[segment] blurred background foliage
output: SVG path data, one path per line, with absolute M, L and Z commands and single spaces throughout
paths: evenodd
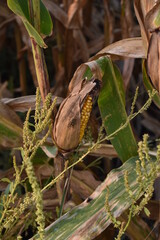
M 56 0 L 44 0 L 43 2 L 49 11 L 53 22 L 53 33 L 44 40 L 48 47 L 44 50 L 49 76 L 50 85 L 52 94 L 59 97 L 59 102 L 67 96 L 69 83 L 75 71 L 79 65 L 87 61 L 103 48 L 112 43 L 122 39 L 140 36 L 141 34 L 139 25 L 136 18 L 132 1 L 118 0 L 106 0 L 102 1 L 94 0 L 83 0 L 78 6 L 77 1 L 66 0 L 62 1 Z M 6 178 L 14 181 L 14 171 L 12 163 L 12 156 L 16 154 L 17 164 L 21 164 L 22 159 L 19 151 L 15 148 L 22 145 L 22 128 L 26 113 L 29 107 L 34 106 L 35 100 L 35 90 L 38 85 L 35 70 L 30 40 L 27 32 L 20 18 L 10 11 L 5 0 L 1 0 L 0 5 L 0 112 L 0 117 L 2 121 L 0 123 L 0 179 Z M 115 151 L 111 146 L 106 149 L 102 147 L 101 152 L 95 153 L 85 158 L 84 162 L 77 165 L 73 173 L 71 183 L 72 198 L 65 206 L 65 211 L 80 203 L 88 197 L 105 178 L 108 173 L 113 169 L 119 167 L 121 163 Z M 127 112 L 129 113 L 134 94 L 137 86 L 139 86 L 139 93 L 135 108 L 140 109 L 147 99 L 148 96 L 143 84 L 142 78 L 141 59 L 126 58 L 125 60 L 115 60 L 122 74 L 125 89 L 126 107 Z M 141 114 L 132 121 L 132 128 L 138 142 L 141 139 L 143 134 L 147 132 L 150 136 L 150 145 L 154 151 L 156 144 L 154 140 L 159 138 L 160 134 L 160 111 L 153 103 L 148 111 Z M 142 239 L 140 234 L 136 238 L 132 229 L 137 229 L 137 221 L 149 234 L 156 225 L 152 238 L 144 238 L 147 239 L 156 239 L 154 234 L 158 233 L 158 217 L 156 214 L 159 210 L 160 188 L 159 179 L 155 184 L 155 191 L 153 199 L 148 207 L 151 209 L 151 217 L 146 220 L 143 213 L 134 220 L 124 239 Z M 41 186 L 48 182 L 53 178 L 54 172 L 53 159 L 54 153 L 50 156 L 47 149 L 39 149 L 34 159 L 35 172 Z M 46 225 L 57 219 L 59 202 L 56 187 L 46 191 L 44 198 L 44 208 L 46 212 Z M 99 116 L 99 111 L 96 104 L 94 107 L 94 117 L 90 120 L 89 125 L 93 133 L 93 138 L 97 138 L 98 130 L 102 122 L 98 120 Z M 23 239 L 27 239 L 33 235 L 34 231 L 34 217 L 29 214 L 30 220 L 27 225 L 23 227 L 22 232 Z M 101 235 L 96 237 L 96 239 L 113 239 L 116 234 L 116 232 L 111 224 Z M 27 186 L 22 184 L 19 189 L 19 195 L 23 196 L 26 190 Z M 0 181 L 0 191 L 3 192 L 6 188 L 8 183 L 4 181 Z M 19 224 L 17 224 L 13 230 L 14 233 L 21 232 Z M 24 222 L 25 216 L 21 216 L 20 224 Z M 23 180 L 27 176 L 24 171 Z M 7 236 L 12 237 L 12 232 Z M 125 213 L 121 218 L 125 218 Z

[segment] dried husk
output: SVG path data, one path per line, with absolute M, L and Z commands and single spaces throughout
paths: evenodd
M 75 86 L 70 94 L 61 104 L 55 119 L 53 131 L 53 138 L 55 143 L 59 149 L 65 152 L 74 149 L 78 146 L 79 142 L 80 131 L 81 113 L 82 108 L 85 100 L 89 93 L 93 90 L 96 85 L 96 83 L 95 79 L 91 79 L 90 81 L 86 81 L 86 79 L 83 79 L 79 84 Z
M 152 1 L 151 1 L 149 5 L 148 11 L 147 11 L 145 16 L 144 19 L 145 28 L 148 33 L 151 36 L 148 39 L 149 47 L 148 45 L 147 64 L 147 72 L 149 76 L 154 87 L 160 92 L 160 66 L 160 58 L 159 60 L 160 52 L 160 29 L 159 31 L 160 23 L 159 16 L 160 12 L 159 8 L 160 6 L 160 2 Z
M 159 60 L 160 52 L 160 31 L 155 31 L 152 35 L 152 36 L 150 40 L 148 52 L 147 63 L 147 69 L 148 75 L 149 75 L 152 82 L 152 83 L 156 89 L 160 92 L 160 58 Z
M 155 6 L 154 4 L 154 6 L 147 14 L 145 18 L 145 25 L 147 30 L 151 32 L 159 28 L 160 26 L 160 21 L 159 17 L 160 13 L 160 2 L 157 2 Z

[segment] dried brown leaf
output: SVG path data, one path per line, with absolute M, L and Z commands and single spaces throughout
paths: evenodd
M 84 79 L 78 83 L 72 91 L 70 95 L 64 100 L 60 106 L 60 107 L 55 119 L 53 131 L 53 137 L 56 144 L 61 150 L 65 151 L 69 151 L 77 147 L 79 143 L 80 133 L 81 112 L 84 101 L 87 96 L 96 85 L 96 82 L 94 78 L 89 81 L 86 81 L 86 79 Z M 63 130 L 63 135 L 62 133 Z
M 75 42 L 73 36 L 73 30 L 69 29 L 67 29 L 65 33 L 65 67 L 64 65 L 65 69 L 65 75 L 67 82 L 67 86 L 68 84 L 68 83 L 71 77 L 73 70 L 73 57 L 75 49 Z
M 133 27 L 134 26 L 133 15 L 131 9 L 131 1 L 129 1 L 121 0 L 121 24 L 122 34 L 122 38 L 134 37 L 132 36 L 134 36 Z
M 143 6 L 143 10 L 147 13 L 151 10 L 158 1 L 156 0 L 141 0 L 141 5 Z
M 141 37 L 138 37 L 134 38 L 130 38 L 121 40 L 110 45 L 104 48 L 93 57 L 92 56 L 91 60 L 97 59 L 102 56 L 111 55 L 112 60 L 113 59 L 126 58 L 146 58 L 147 54 L 147 49 L 144 48 L 143 42 Z
M 68 11 L 68 22 L 67 24 L 68 28 L 77 28 L 81 27 L 83 23 L 82 14 L 82 9 L 85 5 L 87 2 L 87 0 L 83 0 L 77 1 L 78 0 L 73 0 L 73 1 L 70 5 Z
M 110 4 L 108 0 L 104 0 L 104 9 L 105 13 L 104 22 L 104 32 L 105 46 L 106 46 L 112 43 L 114 39 L 113 28 L 114 30 L 114 15 L 113 17 L 112 13 L 109 8 L 109 4 Z
M 160 27 L 160 23 L 158 22 L 157 24 L 156 20 L 158 16 L 160 13 L 160 2 L 158 2 L 147 14 L 145 18 L 145 25 L 147 30 L 151 32 L 151 31 L 155 31 L 154 30 L 159 28 Z
M 35 95 L 29 95 L 31 96 L 27 96 L 15 98 L 2 98 L 1 101 L 5 104 L 9 106 L 12 110 L 21 112 L 25 112 L 29 110 L 30 107 L 33 111 L 35 109 L 36 97 Z M 59 105 L 62 101 L 63 99 L 59 97 L 57 97 L 57 99 L 56 104 Z M 56 96 L 52 96 L 52 101 L 55 97 Z M 42 107 L 42 104 L 41 105 Z
M 67 29 L 68 17 L 65 11 L 61 8 L 55 3 L 51 0 L 45 0 L 45 6 L 48 8 L 51 13 L 51 15 L 55 17 L 55 20 L 56 18 L 59 22 L 60 21 Z
M 153 116 L 152 116 L 146 112 L 143 112 L 142 114 L 144 118 L 143 119 L 141 122 L 142 125 L 147 129 L 153 133 L 154 133 L 155 138 L 158 138 L 160 135 L 160 123 L 158 119 L 157 119 Z
M 147 69 L 148 75 L 149 75 L 154 86 L 158 91 L 159 93 L 160 91 L 160 58 L 159 60 L 160 52 L 160 32 L 158 31 L 159 32 L 154 32 L 151 37 L 149 45 L 147 61 Z
M 78 95 L 73 95 L 75 96 L 70 96 L 66 99 L 62 103 L 56 116 L 54 125 L 53 136 L 55 142 L 57 146 L 61 149 L 65 150 L 69 150 L 73 149 L 77 147 L 79 143 L 80 129 L 80 100 Z
M 154 233 L 144 220 L 139 217 L 140 216 L 135 216 L 131 221 L 126 231 L 127 235 L 132 239 L 137 240 L 155 240 L 157 239 Z M 128 213 L 126 212 L 119 217 L 119 220 L 122 222 L 127 222 L 128 218 Z
M 45 164 L 41 165 L 35 165 L 34 167 L 36 176 L 41 183 L 41 180 L 49 178 L 53 175 L 54 171 L 54 169 L 51 165 Z M 11 181 L 14 181 L 15 177 L 15 169 L 13 168 L 11 168 L 5 171 L 0 171 L 0 179 L 7 178 Z M 8 183 L 4 181 L 0 181 L 0 191 L 4 191 L 8 184 Z M 25 179 L 26 177 L 26 173 L 24 170 L 21 175 L 21 179 Z M 54 194 L 54 197 L 53 195 L 53 188 L 51 193 L 53 198 L 58 194 Z M 46 199 L 46 195 L 45 194 L 44 199 Z M 48 189 L 47 191 L 49 191 Z
M 134 0 L 134 7 L 136 16 L 140 26 L 141 32 L 141 34 L 143 42 L 145 49 L 148 49 L 148 45 L 149 37 L 150 37 L 148 32 L 147 31 L 145 27 L 144 20 L 146 15 L 148 11 L 147 5 L 147 1 L 145 0 Z
M 130 59 L 125 59 L 123 68 L 123 72 L 122 74 L 125 88 L 127 88 L 128 85 L 131 78 L 134 66 L 135 60 L 136 59 L 132 59 L 128 58 Z
M 74 170 L 71 179 L 71 188 L 77 195 L 83 199 L 85 199 L 92 194 L 92 193 L 101 182 L 96 180 L 93 175 L 92 172 L 84 170 L 82 171 Z
M 7 89 L 8 85 L 8 83 L 6 80 L 5 82 L 1 84 L 0 82 L 0 99 L 4 98 L 8 98 L 13 96 L 13 93 L 10 93 L 12 92 Z
M 69 87 L 69 92 L 72 92 L 73 89 L 80 84 L 82 84 L 84 74 L 88 66 L 91 70 L 93 75 L 93 78 L 97 79 L 102 80 L 102 71 L 100 67 L 97 63 L 96 61 L 91 61 L 80 65 L 77 69 L 73 76 L 73 77 L 70 82 Z
M 93 40 L 88 43 L 89 55 L 92 55 L 96 53 L 101 50 L 104 46 L 104 37 L 102 34 L 101 36 Z
M 89 58 L 89 52 L 87 43 L 85 38 L 81 30 L 77 29 L 73 31 L 73 34 L 74 38 L 78 45 L 80 49 L 80 54 L 83 62 L 86 62 Z
M 91 151 L 89 155 L 98 156 L 98 157 L 102 156 L 100 157 L 114 158 L 118 156 L 114 148 L 111 144 L 101 144 L 100 147 L 92 151 Z M 79 151 L 83 151 L 88 149 L 89 145 L 87 144 L 83 145 L 79 150 Z
M 30 72 L 32 76 L 33 82 L 35 87 L 38 87 L 37 75 L 36 74 L 35 67 L 34 63 L 33 54 L 30 47 L 29 49 L 28 47 L 27 55 L 29 67 Z
M 80 3 L 80 1 L 78 1 L 74 0 L 72 4 L 69 6 L 68 13 L 68 20 L 67 24 L 68 28 L 72 27 L 73 28 L 77 28 L 81 27 L 79 25 L 79 16 L 80 6 L 81 8 Z
M 3 104 L 1 100 L 0 103 L 0 117 L 1 117 L 15 124 L 21 128 L 23 126 L 22 122 L 17 114 L 8 106 L 7 107 L 4 103 Z

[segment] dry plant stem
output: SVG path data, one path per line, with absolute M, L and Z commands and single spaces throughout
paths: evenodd
M 69 199 L 70 199 L 70 187 L 71 177 L 73 172 L 73 168 L 71 169 L 67 172 L 68 176 L 67 175 L 63 191 L 63 197 L 61 202 L 60 211 L 59 217 L 61 217 L 61 216 L 63 212 L 65 202 Z
M 17 58 L 19 67 L 19 71 L 20 85 L 21 90 L 22 94 L 22 95 L 26 95 L 27 86 L 26 85 L 26 67 L 25 60 L 23 56 L 23 53 L 21 53 L 22 46 L 21 35 L 20 31 L 18 26 L 16 24 L 15 29 L 15 36 L 17 52 Z
M 113 39 L 113 29 L 114 25 L 113 27 L 114 21 L 113 23 L 113 18 L 109 9 L 109 0 L 103 0 L 104 4 L 104 8 L 105 14 L 104 23 L 105 39 L 105 46 L 106 46 L 112 43 Z
M 65 50 L 64 59 L 65 63 L 66 63 L 64 67 L 65 69 L 65 74 L 66 78 L 65 78 L 67 86 L 72 75 L 73 64 L 74 48 L 75 43 L 74 45 L 73 30 L 71 29 L 66 29 L 65 34 Z
M 64 169 L 64 160 L 63 155 L 62 157 L 59 153 L 54 159 L 55 173 L 55 177 L 59 176 L 59 175 Z M 59 201 L 59 204 L 61 204 L 63 192 L 65 181 L 65 177 L 63 177 L 63 178 L 58 181 L 57 180 L 56 187 Z
M 43 51 L 35 41 L 32 37 L 31 39 L 32 49 L 35 66 L 36 73 L 41 96 L 44 103 L 45 98 L 50 91 L 49 82 L 48 73 L 45 60 Z M 40 33 L 40 0 L 31 0 L 33 1 L 29 1 L 30 15 L 31 18 L 34 26 L 36 30 Z
M 45 61 L 44 56 L 43 50 L 38 46 L 34 39 L 31 39 L 32 47 L 33 56 L 35 65 L 36 73 L 39 87 L 43 102 L 44 102 L 45 98 L 49 92 L 50 91 L 49 82 L 48 73 Z
M 94 148 L 98 147 L 98 143 L 95 143 L 94 145 L 89 148 L 88 149 L 88 150 L 82 157 L 78 159 L 79 160 L 75 162 L 65 169 L 53 180 L 41 190 L 42 192 L 47 189 L 51 187 L 53 185 L 58 181 L 58 179 L 62 178 L 66 171 L 70 170 L 72 168 L 84 159 Z

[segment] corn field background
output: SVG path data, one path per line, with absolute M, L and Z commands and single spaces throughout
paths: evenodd
M 75 239 L 81 239 L 110 240 L 114 239 L 131 240 L 160 240 L 160 157 L 159 153 L 160 119 L 160 76 L 159 69 L 160 19 L 160 1 L 150 0 L 105 0 L 101 1 L 93 0 L 1 0 L 0 5 L 0 193 L 0 239 L 50 239 L 54 240 Z

